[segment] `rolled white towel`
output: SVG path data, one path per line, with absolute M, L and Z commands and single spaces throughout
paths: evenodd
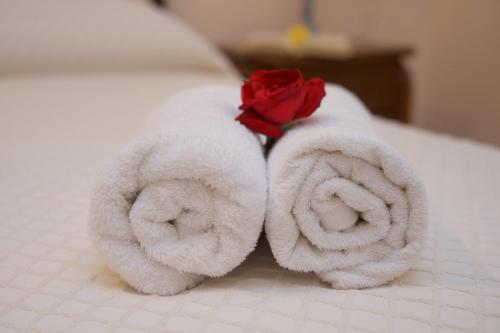
M 148 135 L 125 147 L 106 169 L 99 181 L 92 198 L 89 225 L 92 239 L 110 267 L 132 286 L 144 293 L 165 295 L 174 294 L 198 284 L 207 276 L 215 277 L 224 275 L 239 265 L 254 248 L 262 228 L 265 213 L 266 199 L 265 162 L 260 145 L 255 135 L 234 119 L 238 112 L 239 90 L 221 87 L 206 87 L 183 91 L 172 97 L 157 111 L 149 119 Z
M 392 280 L 407 271 L 423 246 L 426 222 L 426 209 L 422 186 L 411 168 L 399 154 L 377 138 L 372 129 L 371 117 L 360 101 L 345 89 L 330 85 L 321 106 L 312 117 L 297 124 L 280 139 L 271 151 L 268 162 L 269 192 L 268 210 L 265 225 L 266 234 L 273 253 L 279 264 L 292 270 L 314 272 L 323 280 L 332 284 L 333 288 L 362 288 L 380 285 Z

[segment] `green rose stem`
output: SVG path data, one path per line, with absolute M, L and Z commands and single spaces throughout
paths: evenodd
M 267 158 L 274 145 L 274 144 L 279 140 L 271 137 L 267 137 L 266 140 L 266 142 L 264 148 L 264 156 Z M 281 128 L 283 132 L 284 133 L 293 126 L 293 122 L 289 122 L 281 127 Z
M 272 148 L 276 142 L 277 140 L 271 137 L 267 137 L 266 142 L 264 148 L 264 156 L 267 158 Z

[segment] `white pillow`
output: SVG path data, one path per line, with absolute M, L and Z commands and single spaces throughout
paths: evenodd
M 197 70 L 224 73 L 232 72 L 232 66 L 211 44 L 167 12 L 159 10 L 143 0 L 0 0 L 0 73 L 7 74 L 34 72 L 133 70 Z

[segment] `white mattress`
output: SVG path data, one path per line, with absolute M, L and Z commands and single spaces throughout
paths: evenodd
M 86 229 L 89 191 L 99 168 L 119 147 L 140 133 L 140 124 L 146 113 L 175 89 L 197 83 L 220 80 L 194 75 L 136 75 L 2 79 L 0 85 L 0 331 L 57 332 L 381 332 L 500 332 L 500 149 L 434 134 L 383 121 L 376 121 L 381 133 L 412 162 L 425 182 L 432 209 L 428 242 L 416 268 L 389 285 L 374 289 L 341 291 L 331 289 L 312 275 L 289 272 L 278 267 L 264 242 L 242 266 L 223 278 L 207 281 L 199 287 L 176 296 L 164 297 L 141 295 L 125 285 L 102 261 L 91 246 Z

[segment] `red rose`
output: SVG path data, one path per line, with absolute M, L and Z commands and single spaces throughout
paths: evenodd
M 242 104 L 239 108 L 243 111 L 236 119 L 253 131 L 263 134 L 276 139 L 280 137 L 283 133 L 282 127 L 293 120 L 308 117 L 319 107 L 322 99 L 325 95 L 324 82 L 322 79 L 314 78 L 309 81 L 305 82 L 300 70 L 273 70 L 269 71 L 259 70 L 251 75 L 249 80 L 244 82 L 241 90 L 242 98 Z

